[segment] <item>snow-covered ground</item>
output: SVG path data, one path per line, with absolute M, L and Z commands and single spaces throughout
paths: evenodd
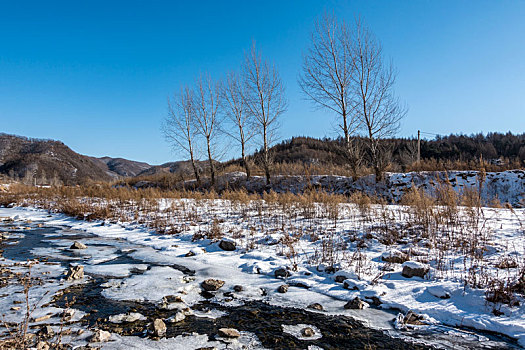
M 372 196 L 384 198 L 391 202 L 398 203 L 413 185 L 424 190 L 429 194 L 433 194 L 444 185 L 450 185 L 459 195 L 468 190 L 481 190 L 482 203 L 489 205 L 495 201 L 509 204 L 515 207 L 525 207 L 525 171 L 520 169 L 497 172 L 490 172 L 482 174 L 478 171 L 427 171 L 403 173 L 385 173 L 383 181 L 376 183 L 374 175 L 368 175 L 355 180 L 351 177 L 331 175 L 295 176 L 273 176 L 270 188 L 274 191 L 280 193 L 288 192 L 301 193 L 309 189 L 320 189 L 329 193 L 349 194 L 358 191 Z M 248 181 L 244 172 L 235 172 L 219 176 L 217 186 L 219 190 L 230 188 L 244 188 L 251 192 L 261 193 L 268 189 L 265 178 L 261 176 L 252 176 Z M 156 185 L 146 181 L 141 181 L 134 186 L 146 188 Z M 193 181 L 188 181 L 187 185 L 194 185 Z
M 48 217 L 45 211 L 28 208 L 0 208 L 0 217 L 15 217 L 21 220 L 44 220 L 50 225 L 63 225 L 90 232 L 101 237 L 121 240 L 145 247 L 129 254 L 136 260 L 159 265 L 140 275 L 129 276 L 129 270 L 143 266 L 96 267 L 87 267 L 85 271 L 117 278 L 107 283 L 104 296 L 118 300 L 145 300 L 156 302 L 176 291 L 182 292 L 188 305 L 199 301 L 198 284 L 209 277 L 226 281 L 223 289 L 230 290 L 238 284 L 244 288 L 237 293 L 239 298 L 260 299 L 262 289 L 272 296 L 265 301 L 279 305 L 304 308 L 313 303 L 320 303 L 326 313 L 347 315 L 368 321 L 372 327 L 391 329 L 390 319 L 372 306 L 363 310 L 347 310 L 343 306 L 356 297 L 381 309 L 395 309 L 404 313 L 411 311 L 422 316 L 423 325 L 415 326 L 398 323 L 399 327 L 432 327 L 440 324 L 501 333 L 517 340 L 525 348 L 525 301 L 522 294 L 514 293 L 511 303 L 494 303 L 486 301 L 487 285 L 496 280 L 514 281 L 525 264 L 525 210 L 483 208 L 474 213 L 470 208 L 461 208 L 457 217 L 460 223 L 453 224 L 445 222 L 429 236 L 418 226 L 412 225 L 412 208 L 400 206 L 376 206 L 360 208 L 352 204 L 338 204 L 336 209 L 314 204 L 308 210 L 291 203 L 266 203 L 259 201 L 244 203 L 221 200 L 161 200 L 155 211 L 144 213 L 128 213 L 129 219 L 115 223 L 87 222 L 75 220 L 59 214 Z M 142 222 L 162 221 L 171 234 L 159 234 L 143 227 Z M 172 268 L 173 264 L 179 264 L 196 271 L 194 283 L 187 284 L 182 273 Z M 404 267 L 430 269 L 423 277 L 406 277 L 401 272 Z M 114 253 L 111 249 L 97 252 L 90 252 L 92 266 Z M 235 251 L 221 249 L 221 238 L 235 244 Z M 290 286 L 287 293 L 278 293 L 277 288 L 284 283 Z M 516 262 L 504 268 L 497 268 L 506 258 Z M 123 337 L 119 344 L 127 348 L 130 342 Z M 297 330 L 288 327 L 286 331 L 294 335 Z M 276 273 L 290 275 L 276 278 Z M 1 304 L 2 310 L 6 310 L 7 304 Z M 477 251 L 468 254 L 469 248 Z M 60 249 L 51 253 L 60 254 Z

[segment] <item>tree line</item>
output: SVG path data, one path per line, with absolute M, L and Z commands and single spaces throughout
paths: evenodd
M 359 18 L 351 23 L 338 20 L 335 16 L 326 14 L 317 20 L 312 31 L 310 46 L 303 56 L 302 70 L 298 82 L 303 93 L 313 104 L 337 116 L 339 129 L 344 145 L 344 156 L 349 167 L 355 172 L 366 161 L 373 169 L 377 181 L 382 180 L 382 175 L 390 161 L 388 147 L 384 140 L 395 135 L 407 110 L 394 93 L 396 72 L 392 64 L 385 60 L 380 42 Z M 255 44 L 245 54 L 244 61 L 237 71 L 231 72 L 219 81 L 213 80 L 208 73 L 197 78 L 192 86 L 181 86 L 178 92 L 168 99 L 168 114 L 163 124 L 163 131 L 166 138 L 177 150 L 182 151 L 190 159 L 197 184 L 202 181 L 196 162 L 199 148 L 203 149 L 209 164 L 211 184 L 215 185 L 216 171 L 215 160 L 219 158 L 223 144 L 218 139 L 226 134 L 241 147 L 240 160 L 249 178 L 251 173 L 246 150 L 255 143 L 259 148 L 258 157 L 269 185 L 273 160 L 270 148 L 275 141 L 280 119 L 287 108 L 285 89 L 276 66 L 262 56 Z M 355 142 L 358 135 L 363 142 Z

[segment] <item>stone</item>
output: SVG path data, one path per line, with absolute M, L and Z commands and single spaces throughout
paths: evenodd
M 321 304 L 317 303 L 314 303 L 309 305 L 308 304 L 307 308 L 310 309 L 321 311 L 323 310 L 323 306 Z
M 402 264 L 403 263 L 409 260 L 408 255 L 396 249 L 392 249 L 383 253 L 381 256 L 381 260 L 385 262 Z
M 238 330 L 231 328 L 222 328 L 218 329 L 218 335 L 222 337 L 231 338 L 236 338 L 240 337 L 240 334 Z
M 153 323 L 153 335 L 157 337 L 161 337 L 165 336 L 167 329 L 166 325 L 162 319 L 155 319 Z
M 38 331 L 38 333 L 39 335 L 46 338 L 50 338 L 54 336 L 55 333 L 54 332 L 51 326 L 47 325 L 43 327 Z
M 419 315 L 411 311 L 408 311 L 403 320 L 404 324 L 420 325 L 424 325 L 425 323 L 421 321 L 425 318 L 421 315 Z
M 167 322 L 172 323 L 177 323 L 183 321 L 186 317 L 186 315 L 184 311 L 179 311 L 174 315 L 172 316 L 167 319 Z
M 234 241 L 226 239 L 222 239 L 219 244 L 219 247 L 223 250 L 228 251 L 232 251 L 236 250 L 236 245 Z
M 375 306 L 379 306 L 383 303 L 382 302 L 379 297 L 375 296 L 366 296 L 368 297 L 364 297 L 369 300 L 368 302 Z
M 66 275 L 66 280 L 69 281 L 81 279 L 84 277 L 84 267 L 80 265 L 76 265 L 78 266 L 74 266 L 70 267 Z
M 244 290 L 243 286 L 239 285 L 235 285 L 233 288 L 234 291 L 236 292 L 240 292 Z
M 201 287 L 206 291 L 210 292 L 212 291 L 216 291 L 222 287 L 225 283 L 224 281 L 216 279 L 207 279 L 201 283 Z
M 311 337 L 315 335 L 315 331 L 311 328 L 310 327 L 306 327 L 301 330 L 301 335 L 305 337 Z
M 368 305 L 368 304 L 360 299 L 361 298 L 357 297 L 345 304 L 344 307 L 346 309 L 363 309 L 369 306 Z
M 111 334 L 108 331 L 97 329 L 91 337 L 90 340 L 90 342 L 107 342 L 111 338 Z
M 132 313 L 114 315 L 110 316 L 108 320 L 112 323 L 118 323 L 116 324 L 125 323 L 130 323 L 141 320 L 145 320 L 146 319 L 142 314 L 134 312 L 130 312 Z
M 289 285 L 300 288 L 309 289 L 312 287 L 304 282 L 298 281 L 291 281 L 290 280 Z
M 277 288 L 277 290 L 280 294 L 281 293 L 286 293 L 288 291 L 289 287 L 289 285 L 285 284 L 281 285 Z
M 186 308 L 187 306 L 181 296 L 175 295 L 169 295 L 164 297 L 163 297 L 161 301 L 157 307 L 160 309 L 166 310 L 170 310 Z
M 275 270 L 274 273 L 275 278 L 287 278 L 287 277 L 291 276 L 291 274 L 287 269 L 283 268 L 279 268 Z
M 340 283 L 342 283 L 347 279 L 346 276 L 342 275 L 339 275 L 335 276 L 335 282 Z
M 71 245 L 70 249 L 87 249 L 87 246 L 80 242 L 76 241 Z
M 343 286 L 345 289 L 352 290 L 360 290 L 356 282 L 348 279 L 343 282 Z
M 403 262 L 402 268 L 403 266 L 402 275 L 402 276 L 408 278 L 417 277 L 424 278 L 425 276 L 429 271 L 429 266 L 425 264 L 413 261 L 408 261 L 404 263 Z
M 193 251 L 187 251 L 189 252 L 185 254 L 185 257 L 192 257 L 196 255 Z
M 450 291 L 445 288 L 445 287 L 438 285 L 436 286 L 431 286 L 426 288 L 427 291 L 432 295 L 438 298 L 443 299 L 449 299 L 450 297 Z

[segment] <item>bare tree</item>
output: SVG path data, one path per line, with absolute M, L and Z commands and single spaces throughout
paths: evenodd
M 225 130 L 225 133 L 237 141 L 241 147 L 241 154 L 242 164 L 245 169 L 248 179 L 251 175 L 250 167 L 246 155 L 247 143 L 253 138 L 255 129 L 253 126 L 253 121 L 248 112 L 244 95 L 242 82 L 238 73 L 234 72 L 230 72 L 221 86 L 221 94 L 224 106 L 223 107 L 223 111 L 229 122 L 233 124 L 235 131 L 231 132 Z
M 175 95 L 172 99 L 168 98 L 168 114 L 163 124 L 163 132 L 167 141 L 178 151 L 183 150 L 189 154 L 196 181 L 200 185 L 200 179 L 199 172 L 196 166 L 194 152 L 195 154 L 195 139 L 197 135 L 197 131 L 195 127 L 195 120 L 196 116 L 195 111 L 193 91 L 186 87 L 181 87 L 179 94 Z
M 386 147 L 380 143 L 382 139 L 394 136 L 398 130 L 400 121 L 406 114 L 407 110 L 395 95 L 393 89 L 396 78 L 396 73 L 391 63 L 385 63 L 383 59 L 382 47 L 367 27 L 358 20 L 353 31 L 350 49 L 352 57 L 353 72 L 352 77 L 353 82 L 354 110 L 360 121 L 368 142 L 371 163 L 376 177 L 376 181 L 382 180 L 385 167 L 388 163 L 385 159 Z
M 211 77 L 207 74 L 198 78 L 197 83 L 197 92 L 195 98 L 195 106 L 196 116 L 195 120 L 198 133 L 203 136 L 206 142 L 206 149 L 209 163 L 211 179 L 211 186 L 215 185 L 215 166 L 213 157 L 215 153 L 213 145 L 218 132 L 220 125 L 220 120 L 218 112 L 220 104 L 220 88 L 218 84 L 212 81 Z
M 360 147 L 350 138 L 359 126 L 359 120 L 354 112 L 353 91 L 352 87 L 354 70 L 352 52 L 352 35 L 351 28 L 344 22 L 338 22 L 334 16 L 326 14 L 316 22 L 312 34 L 312 42 L 311 46 L 303 58 L 302 74 L 299 79 L 299 85 L 308 98 L 320 107 L 334 112 L 341 118 L 339 126 L 342 131 L 347 152 L 347 156 L 353 171 L 355 175 L 361 159 Z
M 271 160 L 269 152 L 269 147 L 276 137 L 275 132 L 278 125 L 278 119 L 287 108 L 287 101 L 285 96 L 284 87 L 277 70 L 274 65 L 263 59 L 253 43 L 251 50 L 245 54 L 245 60 L 242 71 L 244 86 L 246 107 L 249 113 L 254 119 L 257 132 L 262 136 L 262 161 L 266 178 L 266 183 L 270 185 L 270 166 Z

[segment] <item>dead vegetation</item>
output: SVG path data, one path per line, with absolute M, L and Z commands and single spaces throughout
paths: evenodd
M 236 239 L 242 249 L 253 250 L 262 244 L 275 245 L 278 254 L 288 258 L 291 269 L 296 269 L 304 258 L 310 265 L 323 265 L 327 271 L 335 271 L 340 268 L 353 269 L 359 277 L 366 274 L 381 277 L 385 273 L 384 266 L 369 260 L 364 252 L 375 240 L 387 246 L 411 245 L 402 253 L 409 259 L 433 265 L 432 278 L 460 280 L 466 288 L 486 288 L 487 302 L 514 305 L 516 293 L 525 293 L 525 263 L 508 254 L 497 261 L 488 259 L 493 240 L 488 209 L 481 206 L 480 187 L 468 189 L 459 194 L 453 190 L 450 182 L 439 183 L 433 196 L 414 186 L 403 198 L 400 205 L 388 205 L 384 200 L 356 192 L 349 196 L 330 194 L 321 191 L 309 190 L 299 194 L 266 192 L 261 195 L 248 193 L 245 189 L 227 190 L 220 193 L 192 191 L 163 191 L 151 188 L 137 190 L 127 187 L 112 187 L 108 185 L 96 185 L 79 187 L 38 188 L 21 185 L 11 186 L 9 192 L 0 194 L 0 205 L 27 205 L 62 213 L 84 220 L 101 220 L 109 222 L 134 222 L 148 227 L 160 234 L 182 234 L 192 228 L 194 240 L 208 239 L 215 242 L 225 236 Z M 304 242 L 315 242 L 314 251 L 304 252 Z M 342 230 L 341 221 L 353 223 L 354 230 Z M 521 213 L 508 209 L 522 223 Z M 525 247 L 508 247 L 511 252 Z M 523 223 L 518 234 L 523 235 Z M 224 224 L 233 223 L 237 229 Z M 461 263 L 456 259 L 462 257 Z

